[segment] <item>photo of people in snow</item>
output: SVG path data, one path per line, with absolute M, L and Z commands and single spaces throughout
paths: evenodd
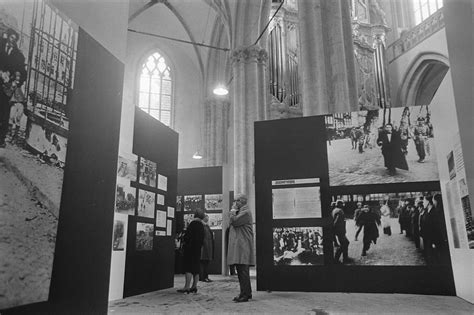
M 430 191 L 426 192 L 405 192 L 364 194 L 333 196 L 331 206 L 331 216 L 333 221 L 334 237 L 334 262 L 338 264 L 359 265 L 422 265 L 445 264 L 449 261 L 448 243 L 443 208 L 443 201 L 439 191 Z
M 330 181 L 331 186 L 336 186 L 366 184 L 410 182 L 433 181 L 439 179 L 434 138 L 435 130 L 431 121 L 431 112 L 429 106 L 416 106 L 412 107 L 389 108 L 377 110 L 336 114 L 326 116 L 327 145 Z

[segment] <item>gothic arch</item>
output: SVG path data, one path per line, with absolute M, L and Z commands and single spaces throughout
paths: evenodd
M 175 116 L 176 112 L 175 105 L 177 77 L 178 77 L 175 64 L 172 58 L 170 58 L 170 54 L 167 53 L 160 48 L 155 45 L 143 51 L 136 60 L 134 69 L 133 69 L 135 73 L 134 78 L 134 85 L 133 98 L 134 106 L 138 106 L 139 98 L 140 81 L 140 77 L 143 65 L 152 54 L 156 52 L 164 58 L 166 62 L 166 64 L 170 69 L 171 83 L 172 81 L 171 92 L 171 102 L 170 123 L 169 127 L 174 129 L 175 123 Z
M 397 106 L 429 105 L 425 103 L 430 101 L 450 67 L 448 58 L 440 53 L 430 52 L 426 52 L 418 55 L 407 69 L 403 78 L 402 83 L 399 89 L 396 105 Z

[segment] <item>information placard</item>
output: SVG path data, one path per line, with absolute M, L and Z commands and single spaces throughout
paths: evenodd
M 300 187 L 280 188 L 272 189 L 273 201 L 273 219 L 282 219 L 305 218 L 320 218 L 322 215 L 321 209 L 320 190 L 319 185 L 314 187 Z

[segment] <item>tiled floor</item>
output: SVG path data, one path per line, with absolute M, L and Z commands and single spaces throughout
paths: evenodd
M 236 277 L 212 276 L 214 283 L 199 283 L 197 294 L 181 294 L 176 292 L 176 288 L 181 288 L 184 283 L 184 277 L 178 274 L 175 278 L 175 288 L 158 291 L 124 299 L 110 302 L 109 307 L 109 314 L 139 314 L 143 313 L 156 314 L 174 314 L 178 313 L 197 314 L 228 314 L 232 313 L 263 314 L 382 314 L 474 314 L 474 305 L 467 302 L 457 297 L 401 294 L 370 294 L 348 293 L 268 292 L 253 292 L 253 300 L 246 303 L 236 303 L 231 300 L 238 292 L 238 281 Z M 255 277 L 252 281 L 253 288 L 255 288 Z

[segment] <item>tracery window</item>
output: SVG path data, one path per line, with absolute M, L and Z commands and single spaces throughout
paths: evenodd
M 172 117 L 172 76 L 170 68 L 163 56 L 157 52 L 153 52 L 142 65 L 139 81 L 139 99 L 138 104 L 139 108 L 146 112 L 166 125 L 171 127 Z
M 443 0 L 412 0 L 413 2 L 414 15 L 415 21 L 415 25 L 417 25 L 434 13 L 442 7 L 443 7 Z

